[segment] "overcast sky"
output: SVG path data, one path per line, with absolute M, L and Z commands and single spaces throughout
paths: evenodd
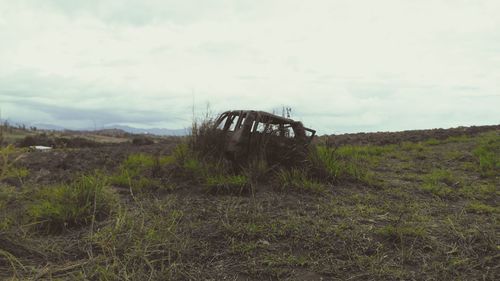
M 500 124 L 500 1 L 496 0 L 324 0 L 297 1 L 291 0 L 178 0 L 92 0 L 80 1 L 58 0 L 22 1 L 0 0 L 0 106 L 3 118 L 28 123 L 49 123 L 74 128 L 121 124 L 143 127 L 187 128 L 191 123 L 193 104 L 197 115 L 203 114 L 208 102 L 213 112 L 235 109 L 277 110 L 284 106 L 292 107 L 292 117 L 324 133 L 397 130 L 491 124 Z

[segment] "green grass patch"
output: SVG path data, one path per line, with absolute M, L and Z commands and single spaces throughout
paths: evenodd
M 142 153 L 139 154 L 133 154 L 129 155 L 127 159 L 121 164 L 120 169 L 122 170 L 126 170 L 130 176 L 134 176 L 139 175 L 144 172 L 151 169 L 153 173 L 157 170 L 166 165 L 172 164 L 175 160 L 173 156 L 166 156 L 160 157 Z
M 424 177 L 424 183 L 421 188 L 423 190 L 431 193 L 437 196 L 442 197 L 447 197 L 451 195 L 455 192 L 455 186 L 457 182 L 453 174 L 449 171 L 440 169 L 437 169 L 428 174 Z
M 174 150 L 172 155 L 173 161 L 173 166 L 175 167 L 174 176 L 181 179 L 187 179 L 203 185 L 211 192 L 224 192 L 237 193 L 246 192 L 250 186 L 249 176 L 257 171 L 248 169 L 241 171 L 232 166 L 229 162 L 222 158 L 207 157 L 203 158 L 200 153 L 196 151 L 186 143 L 178 145 Z
M 429 149 L 421 142 L 412 142 L 406 141 L 402 143 L 401 142 L 400 148 L 404 151 L 411 152 L 409 151 L 418 152 L 425 152 Z
M 207 188 L 211 191 L 219 192 L 219 191 L 240 193 L 248 190 L 249 183 L 248 178 L 243 175 L 230 175 L 218 174 L 216 175 L 211 175 L 207 176 L 205 184 Z
M 480 173 L 482 176 L 489 177 L 500 176 L 500 134 L 496 133 L 494 134 L 488 134 L 483 136 L 479 143 L 473 151 L 474 156 L 476 157 L 479 168 Z
M 130 175 L 127 170 L 121 170 L 118 174 L 113 175 L 109 177 L 110 184 L 115 186 L 126 187 L 131 188 L 133 192 L 142 192 L 154 190 L 158 190 L 164 188 L 173 190 L 174 186 L 170 187 L 166 186 L 159 181 L 161 180 L 158 179 L 146 177 L 142 175 Z
M 162 183 L 159 178 L 164 176 L 163 168 L 168 165 L 171 165 L 175 160 L 173 156 L 164 156 L 162 157 L 145 154 L 131 154 L 126 160 L 122 162 L 116 174 L 110 176 L 109 180 L 112 185 L 131 188 L 135 192 L 140 192 L 163 189 L 166 190 L 171 190 L 176 188 L 172 183 Z
M 294 168 L 289 170 L 285 169 L 281 169 L 276 172 L 275 178 L 276 186 L 282 191 L 290 189 L 298 191 L 303 191 L 319 193 L 326 191 L 326 186 L 321 182 L 310 179 L 308 174 L 305 170 L 299 169 Z
M 172 156 L 172 164 L 175 168 L 175 176 L 181 178 L 191 180 L 199 181 L 203 181 L 204 176 L 207 172 L 204 164 L 201 160 L 197 152 L 193 151 L 187 143 L 181 143 L 175 147 Z
M 499 187 L 491 183 L 475 183 L 473 184 L 467 185 L 459 189 L 459 193 L 463 196 L 468 197 L 466 198 L 481 199 L 488 199 L 493 198 L 500 195 Z
M 481 214 L 485 214 L 500 213 L 500 209 L 497 207 L 490 206 L 480 202 L 472 202 L 466 206 L 466 210 L 471 213 Z
M 441 141 L 438 140 L 434 138 L 430 138 L 432 139 L 429 139 L 423 142 L 424 146 L 425 145 L 433 146 L 441 144 Z
M 14 158 L 15 154 L 21 152 L 22 150 L 16 148 L 12 145 L 9 145 L 5 147 L 0 146 L 0 180 L 11 178 L 15 178 L 21 181 L 29 175 L 29 171 L 25 168 L 21 168 L 14 166 L 18 158 Z
M 375 183 L 374 176 L 369 170 L 370 165 L 374 165 L 378 161 L 380 156 L 393 150 L 392 146 L 383 147 L 371 146 L 344 146 L 337 149 L 322 146 L 312 147 L 309 156 L 309 160 L 312 165 L 312 169 L 311 173 L 313 177 L 328 181 L 352 180 L 362 182 L 370 185 Z
M 0 186 L 0 231 L 7 229 L 17 220 L 15 213 L 17 211 L 15 207 L 17 207 L 20 205 L 19 198 L 22 197 L 19 191 L 15 187 L 11 186 Z
M 93 248 L 102 255 L 95 263 L 87 267 L 86 274 L 96 280 L 176 280 L 183 279 L 179 272 L 186 271 L 182 266 L 183 255 L 188 248 L 189 240 L 186 235 L 182 235 L 179 230 L 179 225 L 185 215 L 174 206 L 174 200 L 168 199 L 143 202 L 139 202 L 135 208 L 120 208 L 110 223 L 96 231 L 89 239 Z
M 72 183 L 67 185 L 51 186 L 44 187 L 36 190 L 32 196 L 34 202 L 28 203 L 26 215 L 28 220 L 34 223 L 37 228 L 43 232 L 48 233 L 59 233 L 69 228 L 84 226 L 90 224 L 94 220 L 101 220 L 107 217 L 112 213 L 117 201 L 117 197 L 109 188 L 105 177 L 98 175 L 92 176 L 82 176 Z
M 442 141 L 442 142 L 446 144 L 449 143 L 464 143 L 469 141 L 473 138 L 466 135 L 462 135 L 458 136 L 455 136 L 449 137 L 446 139 Z

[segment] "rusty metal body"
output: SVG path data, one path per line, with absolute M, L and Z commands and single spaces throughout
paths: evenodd
M 252 156 L 261 156 L 266 158 L 266 160 L 289 161 L 293 158 L 300 158 L 311 141 L 315 134 L 315 130 L 304 127 L 301 122 L 262 111 L 244 110 L 235 110 L 222 113 L 215 122 L 216 129 L 223 132 L 225 142 L 224 147 L 225 155 L 230 159 L 238 162 L 245 161 Z

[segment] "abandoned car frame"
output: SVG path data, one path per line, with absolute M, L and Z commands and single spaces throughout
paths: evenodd
M 262 111 L 244 110 L 225 111 L 216 119 L 215 124 L 216 129 L 223 132 L 225 138 L 224 149 L 227 158 L 240 162 L 247 160 L 251 156 L 261 156 L 266 158 L 266 160 L 289 161 L 293 158 L 300 158 L 303 153 L 313 138 L 316 132 L 309 128 L 304 127 L 301 122 Z

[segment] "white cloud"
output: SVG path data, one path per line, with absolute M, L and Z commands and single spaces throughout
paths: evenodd
M 33 120 L 42 118 L 44 122 L 65 123 L 52 113 L 30 114 L 22 101 L 36 101 L 48 110 L 57 106 L 85 112 L 104 111 L 102 123 L 117 122 L 139 123 L 129 118 L 114 118 L 130 111 L 135 118 L 144 120 L 144 126 L 158 125 L 181 129 L 189 124 L 193 96 L 200 111 L 208 101 L 216 111 L 232 108 L 253 108 L 269 110 L 285 105 L 292 106 L 297 117 L 319 129 L 321 133 L 367 130 L 393 130 L 477 124 L 500 123 L 500 112 L 492 105 L 499 104 L 500 52 L 500 2 L 492 0 L 476 1 L 399 1 L 394 0 L 372 1 L 222 1 L 21 1 L 14 3 L 0 0 L 0 101 L 11 119 Z M 150 110 L 159 120 L 136 117 Z

